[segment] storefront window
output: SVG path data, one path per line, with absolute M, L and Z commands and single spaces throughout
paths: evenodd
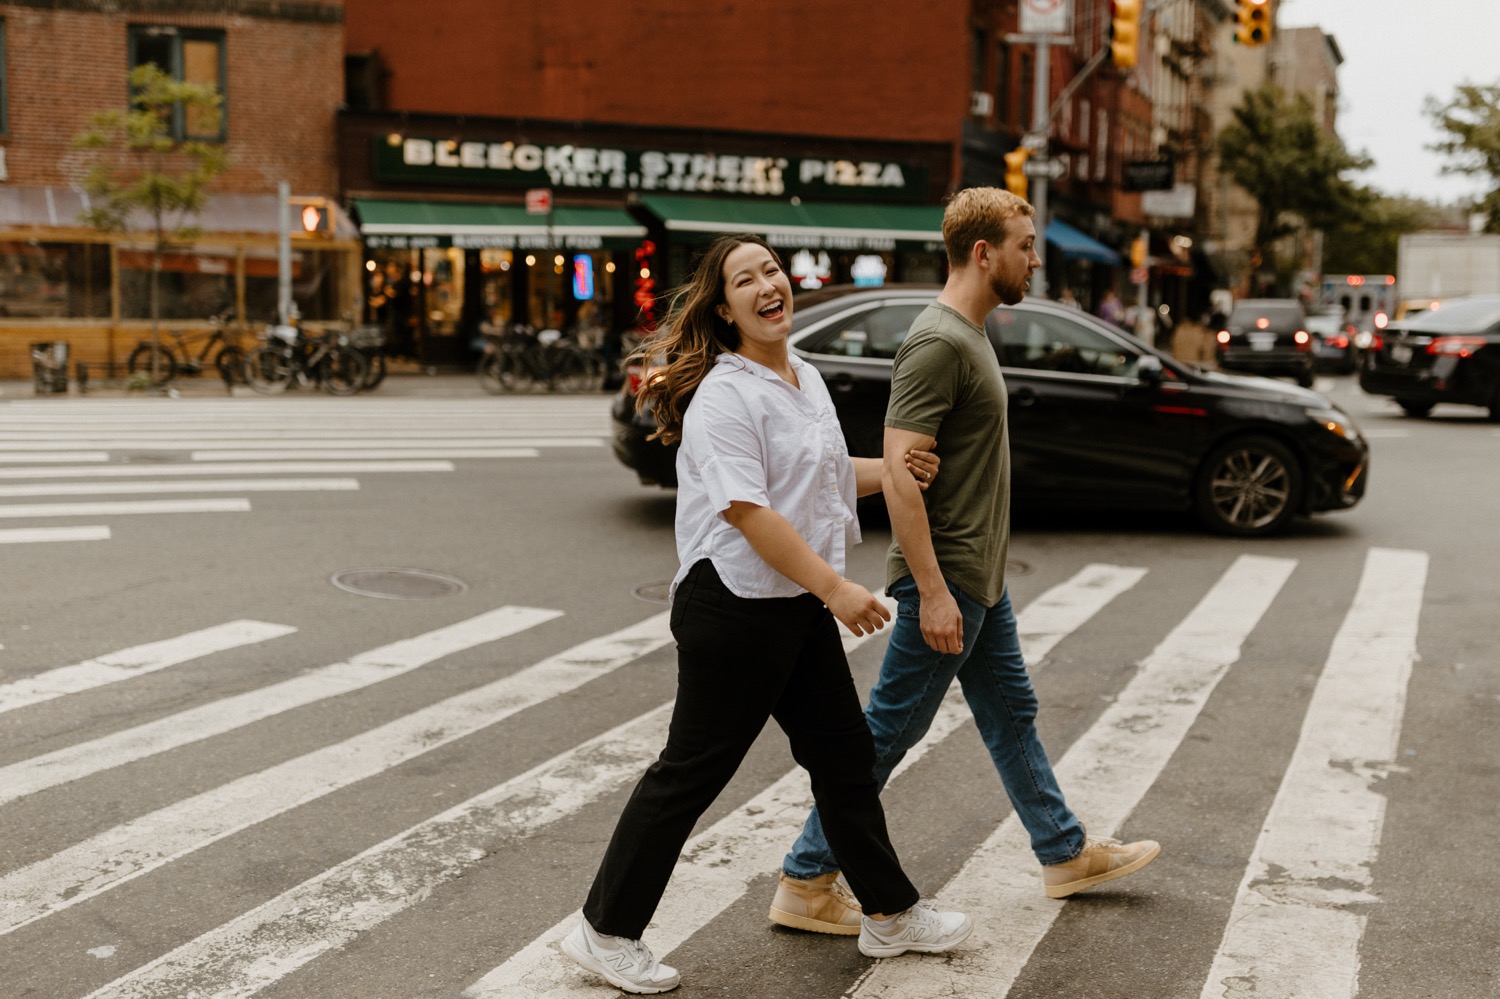
M 291 257 L 293 302 L 302 320 L 318 322 L 335 321 L 341 319 L 340 300 L 340 253 L 335 251 L 293 249 Z M 246 319 L 252 323 L 273 321 L 278 315 L 279 294 L 278 290 L 279 266 L 275 248 L 257 248 L 246 252 L 245 264 L 245 297 Z
M 29 241 L 0 241 L 0 316 L 31 318 L 101 318 L 110 316 L 110 268 L 108 247 L 101 244 L 44 243 Z
M 235 302 L 235 257 L 222 251 L 174 251 L 162 254 L 159 290 L 159 317 L 169 319 L 203 319 L 233 310 Z M 152 254 L 149 249 L 122 247 L 119 252 L 121 317 L 127 319 L 149 318 L 151 314 L 151 278 Z

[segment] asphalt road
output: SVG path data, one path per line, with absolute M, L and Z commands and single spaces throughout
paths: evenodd
M 0 994 L 12 998 L 247 996 L 323 999 L 614 994 L 564 964 L 549 944 L 571 924 L 630 785 L 657 748 L 675 676 L 661 590 L 674 571 L 671 494 L 640 487 L 608 454 L 605 398 L 483 398 L 469 382 L 397 383 L 384 397 L 0 400 L 0 530 L 93 529 L 98 539 L 0 544 Z M 781 931 L 764 920 L 777 865 L 806 801 L 780 733 L 770 730 L 700 825 L 646 940 L 684 973 L 680 995 L 1162 999 L 1166 997 L 1462 999 L 1495 995 L 1500 876 L 1484 850 L 1496 822 L 1500 667 L 1492 651 L 1500 542 L 1486 523 L 1500 479 L 1500 426 L 1457 406 L 1416 421 L 1338 378 L 1321 385 L 1356 417 L 1375 449 L 1368 496 L 1357 509 L 1301 522 L 1286 536 L 1252 543 L 1207 536 L 1179 517 L 1033 518 L 1017 523 L 1010 576 L 1043 707 L 1041 731 L 1072 803 L 1094 831 L 1160 839 L 1164 855 L 1143 873 L 1061 903 L 1048 902 L 961 701 L 885 794 L 894 841 L 923 891 L 975 915 L 973 941 L 953 955 L 868 962 L 850 941 Z M 419 599 L 384 599 L 341 590 L 331 577 L 358 568 L 416 568 L 454 579 L 456 592 Z M 871 526 L 848 574 L 878 584 L 887 534 Z M 218 502 L 201 512 L 34 508 L 35 504 Z M 858 683 L 872 683 L 883 645 L 879 636 L 850 650 Z M 386 453 L 353 470 L 344 454 L 357 446 Z M 151 483 L 130 494 L 82 491 L 121 482 Z M 381 577 L 437 589 L 432 577 Z

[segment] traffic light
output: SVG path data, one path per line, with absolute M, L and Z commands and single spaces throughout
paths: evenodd
M 1019 147 L 1014 150 L 1003 154 L 1006 166 L 1005 179 L 1005 185 L 1008 191 L 1024 199 L 1028 193 L 1028 180 L 1025 170 L 1025 165 L 1031 154 L 1031 150 Z
M 330 207 L 326 198 L 315 196 L 293 196 L 288 200 L 295 209 L 301 230 L 306 234 L 326 237 L 333 235 L 333 226 Z
M 1270 39 L 1272 27 L 1271 22 L 1271 0 L 1237 0 L 1236 18 L 1238 23 L 1234 36 L 1235 42 L 1248 46 L 1265 45 Z
M 1129 69 L 1136 65 L 1138 58 L 1140 23 L 1142 11 L 1141 0 L 1112 0 L 1111 10 L 1110 48 L 1113 65 L 1118 68 Z

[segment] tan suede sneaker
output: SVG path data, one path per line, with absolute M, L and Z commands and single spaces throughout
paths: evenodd
M 837 871 L 808 880 L 798 879 L 782 874 L 769 914 L 770 921 L 790 928 L 833 935 L 859 935 L 862 927 L 862 910 L 859 903 L 838 879 Z
M 1085 846 L 1079 855 L 1072 860 L 1059 864 L 1042 866 L 1046 896 L 1056 899 L 1065 897 L 1098 884 L 1134 873 L 1152 862 L 1160 854 L 1160 846 L 1156 841 L 1146 840 L 1125 844 L 1113 838 L 1086 836 Z

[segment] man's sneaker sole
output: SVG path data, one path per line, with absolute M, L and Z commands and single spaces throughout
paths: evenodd
M 833 935 L 858 935 L 861 931 L 861 924 L 851 925 L 838 924 L 789 913 L 772 906 L 769 911 L 769 918 L 772 922 L 785 927 L 811 932 Z
M 1153 861 L 1160 853 L 1160 845 L 1128 865 L 1091 877 L 1060 885 L 1045 885 L 1046 896 L 1055 899 L 1061 899 L 1101 883 L 1120 878 L 1139 871 Z
M 570 937 L 565 937 L 561 944 L 562 951 L 577 964 L 589 971 L 602 977 L 610 984 L 628 993 L 635 994 L 659 994 L 676 989 L 681 982 L 663 987 L 644 986 L 631 983 L 621 978 L 612 969 L 598 961 L 592 954 L 575 948 Z
M 864 956 L 872 958 L 887 958 L 910 952 L 933 953 L 942 953 L 962 943 L 971 935 L 973 928 L 972 920 L 965 917 L 965 923 L 957 935 L 942 941 L 927 943 L 897 943 L 881 945 L 868 945 L 862 934 L 857 947 Z

